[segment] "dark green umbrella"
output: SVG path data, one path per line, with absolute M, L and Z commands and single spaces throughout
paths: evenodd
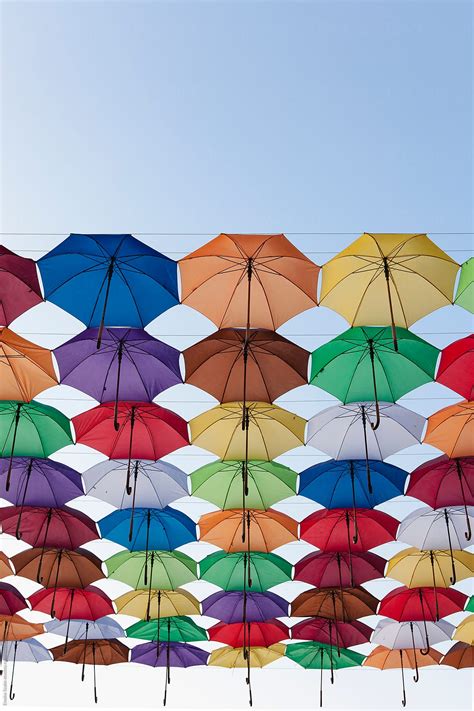
M 245 573 L 247 566 L 247 558 L 249 554 L 244 552 L 230 553 L 223 551 L 218 551 L 204 558 L 200 563 L 201 578 L 226 590 L 245 590 L 250 587 L 252 592 L 263 592 L 276 585 L 291 580 L 292 570 L 292 565 L 279 556 L 271 553 L 252 552 L 248 564 L 249 574 L 252 584 L 248 585 L 248 577 Z
M 151 641 L 167 642 L 168 638 L 167 625 L 169 619 L 170 625 L 170 642 L 189 642 L 208 641 L 208 635 L 206 630 L 198 625 L 190 617 L 184 616 L 167 617 L 150 619 L 149 621 L 141 620 L 128 627 L 126 631 L 127 637 Z

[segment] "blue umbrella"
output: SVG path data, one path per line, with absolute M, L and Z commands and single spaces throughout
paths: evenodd
M 49 650 L 44 647 L 41 643 L 34 639 L 26 639 L 19 641 L 9 641 L 5 642 L 3 654 L 3 660 L 12 662 L 12 668 L 9 698 L 13 701 L 15 697 L 13 690 L 15 668 L 16 662 L 33 662 L 37 663 L 52 660 L 52 656 Z
M 91 327 L 99 327 L 97 347 L 100 347 L 103 325 L 116 326 L 143 327 L 160 314 L 179 302 L 176 262 L 127 234 L 115 235 L 90 235 L 72 234 L 38 261 L 42 279 L 45 298 L 55 303 Z
M 64 620 L 54 619 L 45 623 L 45 628 L 47 632 L 66 637 L 67 633 L 70 639 L 74 640 L 111 639 L 119 637 L 125 637 L 125 632 L 121 625 L 111 618 L 106 616 L 93 621 L 84 619 Z

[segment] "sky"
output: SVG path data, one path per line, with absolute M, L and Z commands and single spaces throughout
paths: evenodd
M 282 232 L 320 265 L 363 231 L 426 232 L 459 263 L 472 254 L 472 5 L 464 1 L 341 2 L 38 2 L 4 2 L 0 5 L 2 42 L 0 230 L 3 244 L 35 260 L 71 232 L 100 233 L 129 232 L 176 259 L 221 232 Z M 177 671 L 169 694 L 169 708 L 248 708 L 242 673 L 209 669 Z M 88 706 L 91 700 L 90 684 L 79 684 L 75 667 L 57 664 L 17 667 L 17 706 Z M 326 682 L 326 708 L 400 708 L 399 670 L 383 673 L 369 669 L 338 672 L 334 688 Z M 252 674 L 256 708 L 314 708 L 317 703 L 317 674 L 304 672 L 285 662 Z M 161 706 L 162 673 L 135 665 L 126 672 L 120 667 L 99 670 L 99 693 L 102 706 Z M 470 671 L 456 673 L 445 669 L 423 670 L 419 685 L 408 681 L 409 708 L 424 709 L 469 708 L 472 697 Z M 82 324 L 50 304 L 41 305 L 12 324 L 15 331 L 48 348 L 57 346 L 80 331 Z M 181 349 L 213 331 L 210 321 L 181 305 L 149 324 L 148 331 Z M 323 307 L 294 318 L 279 330 L 311 351 L 347 327 L 343 319 Z M 472 318 L 459 307 L 447 307 L 416 323 L 413 330 L 440 348 L 472 330 Z M 190 386 L 177 386 L 157 399 L 188 419 L 214 404 Z M 279 404 L 308 418 L 335 401 L 321 390 L 307 386 L 281 397 Z M 459 399 L 441 386 L 430 385 L 406 396 L 400 403 L 426 416 Z M 95 402 L 62 385 L 37 398 L 73 416 Z M 424 445 L 389 459 L 408 471 L 437 452 Z M 54 456 L 82 471 L 101 458 L 81 447 Z M 300 471 L 323 458 L 306 447 L 278 460 Z M 208 460 L 192 450 L 168 459 L 189 472 Z M 302 518 L 315 508 L 291 501 L 280 508 Z M 394 502 L 383 509 L 401 518 L 417 506 Z M 191 500 L 182 509 L 196 518 L 201 511 Z

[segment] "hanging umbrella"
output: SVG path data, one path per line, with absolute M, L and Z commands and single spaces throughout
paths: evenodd
M 3 649 L 3 657 L 4 661 L 12 662 L 12 667 L 10 681 L 9 698 L 12 702 L 16 695 L 13 691 L 14 685 L 15 666 L 17 662 L 33 662 L 37 663 L 45 661 L 50 661 L 52 658 L 50 650 L 46 649 L 41 643 L 34 639 L 26 639 L 20 641 L 18 640 L 6 642 Z
M 268 647 L 289 638 L 290 634 L 288 627 L 278 620 L 260 622 L 250 622 L 244 623 L 240 622 L 230 623 L 220 622 L 208 629 L 209 637 L 210 641 L 220 642 L 233 647 Z
M 6 477 L 5 490 L 9 491 L 14 456 L 37 457 L 47 457 L 54 452 L 72 443 L 70 420 L 56 409 L 34 401 L 27 403 L 12 400 L 0 401 L 0 457 L 9 457 L 9 464 Z
M 442 509 L 434 510 L 428 507 L 417 509 L 407 516 L 400 524 L 396 539 L 422 550 L 432 550 L 449 548 L 452 566 L 451 585 L 456 583 L 456 573 L 453 555 L 453 550 L 461 550 L 470 545 L 465 536 L 465 513 L 463 507 L 450 506 Z M 474 507 L 468 507 L 469 529 L 474 525 Z
M 223 551 L 218 551 L 209 555 L 200 561 L 200 578 L 227 590 L 243 590 L 250 586 L 253 592 L 263 592 L 276 585 L 291 580 L 292 566 L 284 559 L 272 553 L 266 553 L 256 552 L 251 554 L 249 563 L 250 575 L 252 584 L 248 586 L 247 577 L 243 572 L 245 568 L 245 559 L 248 554 L 239 552 L 235 553 L 227 553 Z
M 319 268 L 289 242 L 283 234 L 266 235 L 236 234 L 220 234 L 220 235 L 179 261 L 181 280 L 181 301 L 204 314 L 220 328 L 230 326 L 276 329 L 290 318 L 303 311 L 316 305 L 317 280 Z
M 106 328 L 102 333 L 102 342 L 100 350 L 97 349 L 98 329 L 87 329 L 69 341 L 55 349 L 55 356 L 58 361 L 61 383 L 74 387 L 86 393 L 99 402 L 115 401 L 114 424 L 118 430 L 118 422 L 117 418 L 119 401 L 151 401 L 160 393 L 170 387 L 182 382 L 179 365 L 179 351 L 168 345 L 154 338 L 142 329 L 118 328 Z
M 286 617 L 288 613 L 288 601 L 272 592 L 236 591 L 229 591 L 225 590 L 214 593 L 202 601 L 202 615 L 213 617 L 225 623 L 230 624 L 243 621 L 245 615 L 247 622 L 263 622 L 278 617 Z M 244 596 L 245 598 L 245 611 L 244 608 Z
M 419 677 L 416 650 L 418 649 L 423 656 L 429 655 L 430 645 L 451 641 L 455 627 L 446 621 L 434 622 L 430 621 L 420 622 L 413 621 L 401 622 L 388 619 L 379 620 L 373 632 L 372 643 L 380 645 L 390 649 L 412 649 L 415 665 L 415 676 L 414 681 L 418 683 Z
M 375 614 L 378 606 L 378 599 L 359 586 L 353 588 L 346 588 L 342 591 L 338 588 L 310 589 L 297 596 L 291 604 L 290 608 L 292 617 L 302 617 L 317 616 L 344 622 L 354 621 L 361 617 Z
M 474 295 L 473 291 L 474 273 L 474 258 L 470 257 L 467 261 L 462 264 L 461 268 L 460 277 L 457 288 L 454 303 L 464 308 L 474 314 Z
M 127 637 L 151 641 L 159 641 L 163 642 L 167 641 L 167 634 L 168 619 L 170 622 L 170 642 L 188 642 L 207 641 L 209 637 L 206 630 L 202 627 L 198 626 L 194 620 L 186 616 L 173 616 L 168 618 L 160 618 L 138 621 L 127 628 L 126 633 Z
M 4 246 L 0 246 L 0 325 L 8 325 L 19 316 L 43 300 L 37 274 L 37 269 L 34 260 L 17 255 Z
M 200 603 L 192 594 L 184 590 L 168 591 L 152 590 L 151 599 L 150 601 L 148 591 L 140 591 L 133 590 L 122 595 L 116 599 L 115 604 L 118 613 L 133 616 L 141 619 L 150 618 L 191 615 L 200 615 Z
M 39 393 L 58 384 L 53 365 L 51 352 L 47 349 L 37 345 L 23 338 L 7 328 L 0 326 L 0 399 L 6 400 L 29 401 Z
M 93 520 L 81 512 L 67 507 L 60 508 L 29 506 L 9 506 L 0 508 L 0 521 L 3 533 L 13 535 L 34 547 L 46 547 L 64 548 L 72 550 L 98 538 L 97 527 Z
M 415 669 L 423 666 L 438 665 L 442 657 L 441 653 L 434 649 L 430 649 L 428 654 L 422 655 L 418 652 L 411 649 L 396 649 L 392 650 L 382 646 L 378 646 L 370 652 L 364 662 L 364 666 L 374 667 L 382 670 L 387 669 L 400 668 L 402 677 L 402 705 L 406 707 L 406 694 L 404 674 L 404 669 L 408 668 Z
M 474 614 L 471 614 L 461 622 L 459 624 L 453 636 L 454 639 L 460 641 L 467 643 L 474 646 Z
M 370 552 L 324 551 L 316 551 L 305 556 L 295 564 L 294 573 L 294 579 L 300 581 L 308 583 L 316 587 L 322 588 L 339 586 L 340 590 L 350 586 L 352 579 L 356 587 L 372 580 L 384 577 L 386 560 L 375 554 Z
M 330 646 L 337 645 L 339 653 L 341 649 L 367 643 L 369 642 L 373 631 L 371 627 L 357 620 L 350 622 L 346 622 L 318 617 L 313 617 L 304 620 L 291 627 L 291 635 L 292 639 L 312 641 L 330 645 Z
M 192 495 L 208 501 L 225 510 L 237 508 L 242 505 L 242 473 L 246 462 L 235 460 L 219 461 L 202 466 L 190 475 Z M 248 488 L 248 492 L 245 497 L 247 507 L 253 509 L 267 509 L 277 502 L 296 494 L 297 474 L 286 466 L 272 461 L 250 460 L 246 464 Z
M 243 329 L 227 328 L 218 331 L 183 351 L 186 373 L 185 382 L 204 390 L 221 402 L 229 402 L 241 400 L 261 401 L 270 403 L 289 390 L 306 384 L 309 353 L 274 331 L 263 329 L 254 329 L 247 331 Z
M 474 612 L 474 596 L 471 596 L 466 607 L 466 610 L 469 611 Z
M 336 654 L 334 648 L 330 645 L 312 641 L 308 642 L 295 643 L 287 645 L 285 653 L 287 657 L 306 669 L 320 669 L 320 708 L 323 704 L 323 669 L 329 669 L 331 684 L 334 684 L 334 669 L 338 669 L 350 667 L 361 666 L 365 658 L 364 656 L 354 651 L 346 649 L 339 650 L 341 654 Z
M 55 619 L 45 623 L 46 631 L 61 636 L 66 636 L 69 627 L 69 636 L 71 640 L 111 639 L 125 636 L 125 631 L 116 621 L 106 616 L 95 620 L 76 619 L 70 620 L 59 620 Z
M 129 585 L 135 589 L 150 590 L 150 595 L 152 589 L 173 590 L 197 579 L 197 563 L 187 555 L 178 551 L 167 551 L 153 550 L 147 554 L 143 551 L 133 552 L 121 551 L 105 561 L 108 573 L 108 577 L 122 582 Z M 148 566 L 147 575 L 145 572 Z
M 462 642 L 458 642 L 445 654 L 440 662 L 440 664 L 453 667 L 457 669 L 474 667 L 474 646 Z
M 443 349 L 437 370 L 436 381 L 444 385 L 469 400 L 474 400 L 474 384 L 472 376 L 474 369 L 474 333 L 464 338 L 456 341 Z
M 0 578 L 4 578 L 9 576 L 13 574 L 13 571 L 10 559 L 6 555 L 6 554 L 0 551 Z
M 451 458 L 469 457 L 474 454 L 473 444 L 474 438 L 474 402 L 463 401 L 443 409 L 435 413 L 428 418 L 428 426 L 424 439 L 424 443 L 429 444 L 443 451 Z
M 474 457 L 465 457 L 451 460 L 446 455 L 442 456 L 428 462 L 415 469 L 411 474 L 406 494 L 422 501 L 437 509 L 448 506 L 463 506 L 466 525 L 465 538 L 470 541 L 472 534 L 467 506 L 474 506 Z
M 435 590 L 431 587 L 424 586 L 408 588 L 402 585 L 388 593 L 380 602 L 378 614 L 400 621 L 416 621 L 425 622 L 430 621 L 435 622 L 442 618 L 463 610 L 467 599 L 464 594 L 451 588 L 439 588 Z
M 0 650 L 0 667 L 2 663 L 5 646 L 7 642 L 18 641 L 31 638 L 37 635 L 41 635 L 45 632 L 45 628 L 43 624 L 33 623 L 26 620 L 19 615 L 16 614 L 12 615 L 0 615 L 0 637 L 1 641 Z M 4 671 L 0 669 L 0 676 Z
M 392 498 L 403 494 L 407 472 L 393 465 L 377 460 L 369 460 L 368 464 L 371 474 L 372 491 L 370 492 L 367 485 L 366 468 L 366 460 L 330 460 L 312 466 L 300 473 L 299 478 L 299 495 L 304 496 L 317 502 L 328 508 L 362 507 L 371 508 Z
M 247 550 L 269 553 L 276 548 L 298 540 L 298 523 L 288 516 L 272 509 L 262 511 L 249 509 L 245 512 L 241 509 L 229 509 L 229 510 L 213 512 L 203 515 L 199 520 L 200 540 L 217 546 L 229 552 L 239 552 Z M 243 515 L 247 529 L 247 544 L 242 541 L 241 530 Z
M 178 303 L 177 270 L 175 262 L 129 235 L 90 235 L 72 234 L 38 261 L 46 299 L 58 305 L 90 327 L 99 327 L 98 348 L 101 344 L 101 337 L 104 326 L 127 326 L 142 328 L 159 315 Z
M 395 328 L 396 338 L 394 342 L 390 327 L 382 328 L 364 326 L 350 329 L 315 350 L 312 355 L 310 382 L 335 396 L 344 403 L 359 401 L 374 401 L 376 410 L 375 422 L 371 423 L 374 430 L 380 424 L 379 401 L 394 402 L 407 393 L 426 383 L 434 380 L 436 366 L 439 350 L 406 329 Z
M 353 326 L 391 325 L 395 351 L 398 347 L 396 326 L 407 328 L 422 317 L 441 307 L 452 303 L 454 284 L 459 265 L 429 239 L 426 234 L 375 234 L 365 233 L 323 266 L 320 304 L 333 309 L 339 313 Z
M 129 649 L 122 643 L 114 639 L 99 639 L 85 641 L 79 640 L 71 641 L 66 650 L 62 644 L 50 650 L 55 662 L 68 662 L 78 664 L 82 664 L 82 671 L 81 680 L 84 681 L 85 675 L 85 665 L 93 665 L 94 701 L 98 703 L 96 676 L 96 666 L 105 666 L 128 662 L 129 658 Z
M 27 601 L 21 593 L 13 586 L 7 583 L 0 582 L 0 616 L 11 616 L 22 610 L 26 609 L 29 606 Z
M 9 466 L 9 461 L 5 459 L 0 459 L 0 497 L 5 499 L 17 507 L 29 506 L 58 508 L 70 501 L 84 494 L 81 474 L 73 469 L 61 463 L 49 459 L 29 457 L 13 457 L 10 478 L 10 486 L 8 492 L 5 488 L 6 476 Z

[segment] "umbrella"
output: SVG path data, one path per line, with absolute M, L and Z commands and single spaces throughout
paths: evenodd
M 6 554 L 0 551 L 0 578 L 4 578 L 9 576 L 13 574 L 13 571 L 10 559 L 6 555 Z
M 72 443 L 71 428 L 69 419 L 56 409 L 34 401 L 27 403 L 12 400 L 0 401 L 0 457 L 9 457 L 9 465 L 6 478 L 5 489 L 9 491 L 14 456 L 37 457 L 47 457 L 54 452 Z
M 386 560 L 371 552 L 325 551 L 316 551 L 305 556 L 295 564 L 294 579 L 307 583 L 320 588 L 339 586 L 340 589 L 351 586 L 351 579 L 357 587 L 368 581 L 384 577 L 384 572 Z
M 453 549 L 462 550 L 470 544 L 466 539 L 464 533 L 465 513 L 463 507 L 451 506 L 436 510 L 426 507 L 417 509 L 407 516 L 400 524 L 397 536 L 398 540 L 423 550 L 432 550 L 449 548 L 452 565 L 452 574 L 450 578 L 451 585 L 456 583 L 456 573 L 453 555 Z M 468 514 L 470 521 L 470 530 L 474 522 L 474 507 L 469 507 Z
M 428 418 L 428 427 L 424 438 L 424 442 L 433 446 L 444 452 L 451 458 L 470 457 L 474 452 L 473 446 L 474 436 L 474 402 L 463 401 L 443 409 L 435 413 Z
M 169 619 L 170 625 L 170 642 L 184 642 L 207 641 L 209 638 L 207 632 L 204 628 L 197 625 L 190 617 L 184 616 L 173 616 L 168 618 L 160 618 L 138 621 L 127 628 L 126 633 L 127 637 L 151 641 L 167 641 L 167 624 Z
M 179 352 L 167 344 L 159 341 L 141 329 L 119 328 L 105 328 L 102 334 L 102 347 L 97 350 L 98 329 L 87 329 L 69 341 L 55 349 L 55 356 L 58 361 L 61 383 L 75 387 L 89 395 L 99 402 L 115 401 L 114 424 L 117 430 L 118 401 L 151 401 L 160 393 L 170 387 L 182 382 L 179 365 Z
M 451 640 L 455 627 L 446 621 L 433 622 L 429 621 L 419 622 L 413 621 L 401 622 L 388 619 L 384 619 L 379 621 L 373 632 L 372 643 L 378 644 L 391 649 L 412 649 L 416 673 L 414 681 L 418 683 L 419 677 L 416 651 L 417 647 L 424 657 L 429 654 L 430 644 L 437 644 Z
M 31 638 L 44 633 L 45 629 L 44 625 L 27 621 L 19 615 L 16 614 L 12 615 L 0 615 L 0 632 L 2 640 L 0 648 L 0 666 L 2 663 L 4 650 L 7 642 L 18 641 Z M 0 675 L 4 673 L 0 668 Z
M 462 642 L 458 642 L 451 647 L 451 648 L 443 657 L 439 664 L 441 664 L 453 667 L 457 669 L 474 667 L 474 646 Z
M 340 649 L 368 643 L 373 631 L 371 627 L 357 620 L 350 622 L 346 622 L 318 617 L 311 617 L 298 623 L 291 628 L 291 639 L 314 641 L 332 646 L 336 643 L 339 655 Z
M 361 459 L 365 457 L 369 494 L 373 489 L 369 462 L 373 459 L 382 460 L 401 450 L 420 442 L 426 420 L 420 415 L 398 405 L 384 402 L 379 403 L 380 424 L 376 432 L 371 426 L 377 416 L 376 408 L 373 402 L 360 402 L 330 407 L 315 415 L 308 423 L 306 443 L 324 452 L 337 460 Z
M 235 460 L 219 461 L 202 466 L 190 475 L 192 495 L 208 501 L 225 510 L 237 508 L 242 505 L 242 474 L 246 462 Z M 297 474 L 289 468 L 283 465 L 272 461 L 251 460 L 246 464 L 248 488 L 248 493 L 245 498 L 247 507 L 253 509 L 267 509 L 277 502 L 296 494 Z
M 222 234 L 179 261 L 181 280 L 181 301 L 204 314 L 220 328 L 230 326 L 276 329 L 290 318 L 303 311 L 316 305 L 317 280 L 319 268 L 291 244 L 283 234 L 266 235 Z
M 272 509 L 264 511 L 249 509 L 245 512 L 240 509 L 228 509 L 230 510 L 212 512 L 204 515 L 199 520 L 200 540 L 217 546 L 229 552 L 254 551 L 269 553 L 276 548 L 298 540 L 298 523 L 288 516 Z M 247 545 L 242 541 L 241 530 L 243 515 L 247 531 Z
M 277 619 L 261 622 L 239 622 L 231 623 L 219 622 L 208 629 L 209 637 L 210 641 L 220 642 L 233 647 L 246 647 L 251 646 L 268 647 L 289 638 L 290 634 L 288 627 Z
M 465 538 L 470 541 L 472 534 L 467 506 L 474 506 L 474 457 L 467 457 L 450 460 L 446 455 L 442 456 L 428 462 L 415 469 L 410 475 L 409 484 L 405 494 L 417 498 L 435 508 L 462 505 L 464 509 L 466 524 Z
M 30 401 L 34 396 L 43 391 L 58 384 L 53 365 L 51 353 L 48 349 L 39 346 L 21 337 L 9 329 L 0 326 L 0 399 L 5 400 Z
M 254 592 L 263 592 L 276 585 L 291 580 L 292 566 L 284 559 L 272 553 L 265 553 L 257 552 L 250 554 L 249 573 L 251 580 L 251 585 L 248 584 L 247 577 L 243 572 L 245 568 L 245 560 L 248 554 L 240 552 L 232 553 L 227 553 L 223 551 L 217 551 L 204 558 L 200 563 L 200 570 L 201 578 L 226 590 L 245 590 L 250 586 Z
M 126 326 L 142 328 L 157 316 L 178 303 L 177 270 L 175 262 L 129 235 L 90 235 L 72 234 L 38 261 L 46 299 L 58 305 L 90 327 L 99 327 L 97 347 L 101 345 L 101 337 L 104 326 Z
M 69 636 L 71 640 L 111 639 L 125 636 L 125 631 L 116 621 L 109 617 L 105 616 L 96 620 L 84 620 L 80 619 L 66 620 L 59 620 L 55 619 L 45 623 L 46 631 L 61 636 L 66 636 L 69 627 Z
M 461 622 L 459 624 L 453 636 L 454 639 L 460 641 L 467 643 L 474 646 L 474 614 L 471 614 Z
M 274 331 L 263 329 L 252 329 L 247 333 L 245 329 L 226 328 L 218 331 L 183 351 L 186 373 L 185 382 L 202 389 L 209 393 L 222 403 L 243 400 L 261 401 L 270 403 L 289 390 L 306 384 L 309 353 Z
M 464 308 L 474 314 L 473 281 L 474 283 L 474 258 L 470 257 L 467 261 L 462 264 L 461 268 L 460 277 L 457 288 L 454 303 Z
M 96 665 L 107 666 L 113 664 L 123 663 L 129 661 L 129 649 L 122 643 L 114 639 L 96 639 L 84 641 L 80 640 L 71 641 L 67 649 L 60 645 L 51 649 L 54 661 L 61 662 L 68 662 L 78 664 L 82 664 L 82 671 L 81 680 L 83 681 L 85 677 L 85 665 L 90 663 L 93 667 L 94 697 L 95 704 L 98 702 L 96 676 Z
M 215 618 L 229 624 L 243 621 L 245 612 L 247 622 L 263 622 L 278 617 L 286 617 L 288 613 L 288 601 L 272 592 L 236 591 L 219 591 L 211 595 L 202 601 L 202 614 Z M 245 611 L 244 608 L 244 596 L 245 598 Z
M 200 605 L 198 600 L 190 593 L 184 590 L 168 591 L 152 590 L 151 601 L 147 591 L 134 590 L 121 595 L 115 602 L 118 613 L 137 617 L 141 619 L 150 618 L 191 615 L 200 615 Z
M 0 521 L 3 533 L 13 535 L 34 547 L 46 547 L 64 548 L 72 550 L 98 538 L 97 527 L 93 520 L 81 512 L 67 507 L 60 508 L 32 506 L 9 506 L 0 508 Z
M 313 352 L 311 359 L 311 369 L 310 382 L 335 396 L 344 403 L 356 401 L 374 400 L 376 409 L 376 419 L 372 426 L 376 430 L 380 423 L 379 408 L 379 399 L 383 401 L 394 402 L 407 393 L 434 379 L 435 371 L 439 350 L 406 329 L 395 328 L 396 340 L 392 338 L 391 328 L 363 327 L 349 329 Z
M 306 669 L 320 669 L 320 708 L 323 704 L 323 669 L 330 669 L 330 676 L 331 684 L 334 684 L 334 669 L 339 669 L 348 667 L 361 666 L 365 658 L 364 656 L 354 651 L 346 649 L 339 650 L 339 654 L 335 656 L 333 647 L 319 642 L 311 641 L 309 642 L 294 643 L 287 645 L 285 653 L 287 657 Z
M 471 596 L 466 607 L 466 610 L 469 611 L 474 612 L 474 596 Z
M 311 589 L 299 594 L 292 602 L 290 608 L 291 616 L 298 617 L 308 617 L 317 616 L 344 622 L 354 621 L 361 617 L 375 614 L 378 604 L 378 600 L 363 588 L 357 587 L 340 589 L 334 588 Z
M 422 317 L 443 306 L 452 303 L 454 284 L 459 265 L 429 239 L 426 234 L 375 234 L 365 233 L 323 266 L 320 303 L 339 312 L 352 326 L 391 325 L 395 351 L 398 347 L 396 326 L 407 328 Z
M 100 405 L 76 416 L 72 420 L 76 435 L 76 441 L 96 449 L 112 459 L 128 458 L 126 487 L 127 493 L 130 494 L 131 459 L 142 459 L 155 460 L 189 444 L 187 424 L 178 414 L 152 403 L 131 402 L 118 402 L 117 414 L 115 418 L 115 404 L 111 402 Z M 117 432 L 114 425 L 115 419 L 118 421 L 119 427 Z
M 464 338 L 456 341 L 443 349 L 437 370 L 436 381 L 444 385 L 469 400 L 474 400 L 474 385 L 472 375 L 474 368 L 474 333 Z
M 364 662 L 364 666 L 374 667 L 382 670 L 396 668 L 400 668 L 402 677 L 402 705 L 406 707 L 406 695 L 404 673 L 405 668 L 417 669 L 419 667 L 439 664 L 442 657 L 441 653 L 433 649 L 429 648 L 429 653 L 423 656 L 412 649 L 396 649 L 392 650 L 382 646 L 378 646 L 368 655 Z
M 435 622 L 441 618 L 463 610 L 467 597 L 459 591 L 449 588 L 439 588 L 435 590 L 431 587 L 421 587 L 409 588 L 402 586 L 391 591 L 381 600 L 378 612 L 379 615 L 383 615 L 399 621 L 418 621 L 426 623 L 430 621 Z M 430 646 L 427 626 L 424 631 L 427 646 Z
M 14 587 L 8 583 L 0 582 L 0 616 L 11 616 L 28 607 L 28 603 L 22 594 Z
M 14 678 L 16 662 L 33 662 L 37 663 L 45 661 L 49 661 L 52 659 L 51 652 L 35 639 L 27 639 L 19 641 L 18 640 L 6 642 L 3 651 L 3 660 L 12 662 L 12 669 L 10 683 L 9 698 L 12 702 L 16 696 L 13 691 L 14 683 Z
M 4 246 L 0 246 L 0 325 L 8 325 L 19 316 L 43 300 L 37 274 L 37 269 L 34 260 L 17 255 Z

